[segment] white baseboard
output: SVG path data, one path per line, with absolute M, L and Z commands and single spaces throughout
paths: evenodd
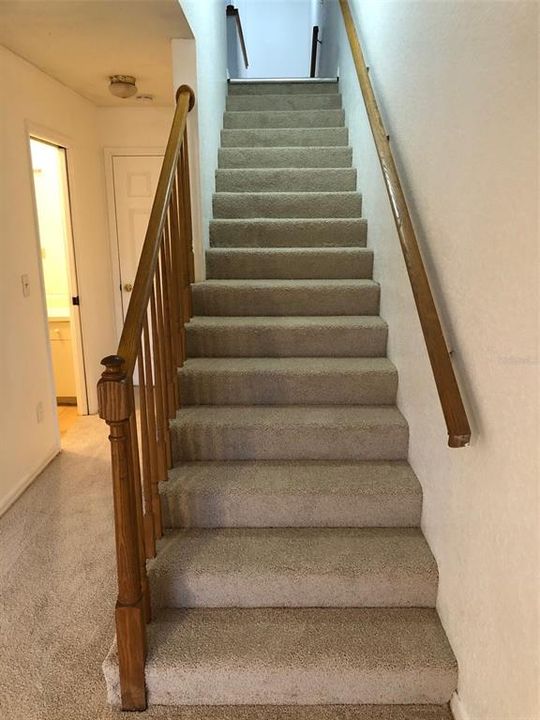
M 454 692 L 450 702 L 450 706 L 454 719 L 455 720 L 471 720 L 470 716 L 465 709 L 463 704 L 457 692 Z
M 36 478 L 45 468 L 58 454 L 61 450 L 60 446 L 55 446 L 46 456 L 44 460 L 32 471 L 22 478 L 16 485 L 4 498 L 0 499 L 0 517 L 10 508 Z

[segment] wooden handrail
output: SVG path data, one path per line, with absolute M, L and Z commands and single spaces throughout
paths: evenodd
M 126 375 L 132 376 L 137 356 L 136 348 L 142 329 L 143 317 L 148 305 L 155 271 L 159 247 L 159 240 L 165 224 L 179 153 L 184 137 L 188 113 L 194 105 L 194 93 L 186 84 L 177 90 L 177 104 L 173 122 L 164 157 L 143 246 L 117 353 L 124 361 Z
M 247 69 L 249 66 L 247 50 L 242 26 L 239 10 L 229 3 L 226 8 L 226 13 L 228 17 L 234 17 L 236 22 L 237 30 L 239 37 L 240 44 L 244 61 L 245 68 Z
M 358 78 L 392 210 L 416 305 L 434 377 L 448 432 L 448 445 L 452 448 L 465 447 L 470 441 L 471 431 L 461 395 L 443 333 L 439 316 L 435 304 L 403 189 L 374 93 L 348 0 L 339 0 L 345 26 Z
M 319 41 L 319 26 L 313 26 L 312 31 L 311 60 L 310 58 L 310 77 L 315 79 L 316 75 L 317 59 L 318 45 L 322 41 Z
M 122 707 L 125 711 L 146 709 L 145 669 L 146 651 L 146 624 L 151 620 L 151 606 L 145 560 L 156 555 L 156 541 L 163 535 L 158 483 L 167 480 L 172 458 L 169 424 L 180 404 L 178 370 L 185 358 L 184 324 L 191 318 L 191 285 L 194 273 L 186 118 L 194 103 L 194 92 L 184 84 L 177 92 L 177 105 L 135 278 L 132 294 L 117 352 L 101 360 L 105 368 L 98 385 L 99 414 L 110 427 L 110 434 L 118 587 L 115 615 L 118 659 Z M 135 370 L 138 372 L 138 396 L 134 389 Z

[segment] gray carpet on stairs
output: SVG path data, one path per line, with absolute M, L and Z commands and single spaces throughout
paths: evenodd
M 206 251 L 207 279 L 327 279 L 346 279 L 371 278 L 373 266 L 373 251 L 364 247 L 324 248 L 262 248 L 228 247 L 224 248 L 216 247 Z
M 435 609 L 438 580 L 437 565 L 420 529 L 422 490 L 408 463 L 408 425 L 396 406 L 397 370 L 386 357 L 387 325 L 379 315 L 380 287 L 372 280 L 373 252 L 366 248 L 367 229 L 337 82 L 231 83 L 221 140 L 207 260 L 207 280 L 193 285 L 194 318 L 185 326 L 188 359 L 178 375 L 184 405 L 170 425 L 174 467 L 160 489 L 166 533 L 148 567 L 156 617 L 149 626 L 147 689 L 151 705 L 174 706 L 177 718 L 217 720 L 449 720 L 448 704 L 457 683 L 457 665 Z M 115 646 L 104 664 L 111 705 L 120 702 Z

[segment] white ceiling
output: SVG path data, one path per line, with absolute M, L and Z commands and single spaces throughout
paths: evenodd
M 139 93 L 154 95 L 154 105 L 171 105 L 173 98 L 171 51 L 170 39 L 194 37 L 177 0 L 0 0 L 0 43 L 99 106 L 141 105 L 135 98 L 125 100 L 113 97 L 108 90 L 109 75 L 120 74 L 136 76 Z

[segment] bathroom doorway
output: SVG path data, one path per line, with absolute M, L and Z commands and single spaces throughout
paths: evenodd
M 79 415 L 88 413 L 82 336 L 80 325 L 76 264 L 73 242 L 70 199 L 66 148 L 31 136 L 30 143 L 40 250 L 50 352 L 54 380 L 59 430 L 61 437 L 73 425 Z

